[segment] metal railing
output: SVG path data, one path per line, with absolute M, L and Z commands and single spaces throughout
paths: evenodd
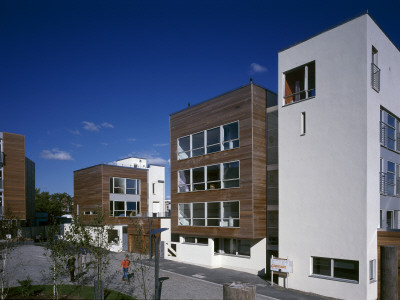
M 371 63 L 371 86 L 375 91 L 379 92 L 380 90 L 380 68 L 373 63 Z
M 291 104 L 291 103 L 303 100 L 308 100 L 306 99 L 312 98 L 316 96 L 316 90 L 314 89 L 308 89 L 310 90 L 305 90 L 298 92 L 285 96 L 284 95 L 285 103 L 286 104 Z
M 380 122 L 380 144 L 383 146 L 393 150 L 398 151 L 400 150 L 400 132 L 396 133 L 394 138 L 389 136 L 388 133 L 388 125 L 381 121 Z
M 398 177 L 394 178 L 394 175 L 389 177 L 387 173 L 381 172 L 380 173 L 380 180 L 379 184 L 380 188 L 380 194 L 390 196 L 395 196 L 399 197 L 400 195 L 400 177 Z M 391 172 L 389 175 L 392 175 Z

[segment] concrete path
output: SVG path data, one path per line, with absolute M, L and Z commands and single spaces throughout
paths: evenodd
M 160 277 L 170 277 L 164 283 L 162 289 L 162 299 L 223 299 L 223 284 L 229 282 L 242 282 L 256 285 L 256 300 L 295 300 L 312 300 L 329 298 L 274 286 L 272 287 L 265 281 L 258 276 L 222 268 L 213 269 L 160 259 Z M 129 253 L 132 263 L 130 273 L 132 279 L 129 284 L 121 280 L 120 264 L 126 253 L 111 253 L 110 258 L 110 266 L 105 277 L 105 287 L 135 296 L 139 299 L 152 299 L 154 288 L 154 261 L 148 262 L 141 267 L 136 256 Z M 45 248 L 35 245 L 24 245 L 15 249 L 10 262 L 12 267 L 9 271 L 10 286 L 19 286 L 18 280 L 24 280 L 29 276 L 35 284 L 51 284 L 50 258 Z M 84 277 L 84 284 L 92 285 L 95 278 L 94 264 L 90 264 Z M 68 273 L 60 274 L 60 282 L 70 284 Z M 88 256 L 87 262 L 91 261 Z

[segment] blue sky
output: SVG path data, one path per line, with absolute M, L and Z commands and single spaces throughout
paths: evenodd
M 147 157 L 151 163 L 166 165 L 167 187 L 166 195 L 170 195 L 169 182 L 169 114 L 187 107 L 188 102 L 195 104 L 248 83 L 251 76 L 257 84 L 277 92 L 277 54 L 280 50 L 367 11 L 395 44 L 400 47 L 399 0 L 365 1 L 207 1 L 150 1 L 123 0 L 107 1 L 63 0 L 41 1 L 1 0 L 0 8 L 0 130 L 25 135 L 26 156 L 36 162 L 36 186 L 51 193 L 66 192 L 73 195 L 73 171 L 96 164 L 109 162 L 130 156 Z

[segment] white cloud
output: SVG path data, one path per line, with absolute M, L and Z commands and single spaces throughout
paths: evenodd
M 55 149 L 49 150 L 43 150 L 41 153 L 41 157 L 48 160 L 73 160 L 72 156 L 67 152 L 65 151 L 60 150 L 56 148 Z
M 104 128 L 113 128 L 115 127 L 111 124 L 107 122 L 104 122 L 100 125 Z
M 154 147 L 164 147 L 169 145 L 169 143 L 163 143 L 159 144 L 153 144 Z
M 99 125 L 96 124 L 92 122 L 86 121 L 81 122 L 84 124 L 83 128 L 88 131 L 96 132 L 100 130 L 98 129 L 105 128 L 114 128 L 114 125 L 111 124 L 107 122 L 104 122 Z
M 92 122 L 86 121 L 81 122 L 84 124 L 83 128 L 88 131 L 93 131 L 91 132 L 99 131 L 99 127 L 101 127 L 97 125 Z
M 158 165 L 165 166 L 165 167 L 169 166 L 169 158 L 168 160 L 161 157 L 158 152 L 154 151 L 150 153 L 136 152 L 132 152 L 123 158 L 130 157 L 137 157 L 144 158 L 146 159 L 148 164 Z
M 74 130 L 69 130 L 71 129 L 67 130 L 72 134 L 76 135 L 80 135 L 81 134 L 79 130 L 78 129 Z
M 252 74 L 257 73 L 262 73 L 267 71 L 267 68 L 261 65 L 256 63 L 252 63 L 250 66 L 250 71 Z

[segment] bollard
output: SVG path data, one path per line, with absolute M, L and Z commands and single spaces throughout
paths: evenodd
M 225 283 L 223 286 L 223 299 L 226 300 L 255 300 L 256 291 L 256 287 L 257 286 L 246 283 L 237 282 L 234 282 L 230 283 Z
M 398 246 L 380 246 L 381 252 L 381 264 L 380 268 L 381 278 L 381 300 L 398 300 Z

